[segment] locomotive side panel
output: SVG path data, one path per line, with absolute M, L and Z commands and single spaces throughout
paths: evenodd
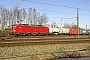
M 48 26 L 28 26 L 19 24 L 15 24 L 17 25 L 13 25 L 15 26 L 9 30 L 14 34 L 19 35 L 35 35 L 35 34 L 37 35 L 40 34 L 38 35 L 43 34 L 48 34 L 49 33 L 49 29 Z
M 49 28 L 47 27 L 37 27 L 36 30 L 36 32 L 47 33 L 49 33 Z

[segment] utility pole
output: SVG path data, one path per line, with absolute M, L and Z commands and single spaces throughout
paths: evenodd
M 88 28 L 88 26 L 90 26 L 90 25 L 88 25 L 86 25 L 86 31 Z
M 62 19 L 61 21 L 61 25 L 60 25 L 62 29 Z
M 79 14 L 78 9 L 77 7 L 77 9 L 77 38 L 79 38 L 79 19 L 78 12 Z
M 87 26 L 89 25 L 86 25 L 86 29 L 87 31 Z
M 33 18 L 33 13 L 32 8 L 30 8 L 29 17 L 29 25 L 32 25 L 32 18 L 33 20 L 32 16 Z

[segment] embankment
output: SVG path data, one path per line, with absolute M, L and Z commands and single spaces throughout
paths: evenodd
M 65 44 L 67 43 L 53 44 L 44 44 L 38 45 L 40 44 L 35 45 L 21 46 L 7 47 L 0 47 L 0 60 L 45 60 L 57 58 L 68 57 L 90 57 L 90 49 L 89 51 L 90 47 L 90 43 L 86 42 L 88 43 L 69 43 Z

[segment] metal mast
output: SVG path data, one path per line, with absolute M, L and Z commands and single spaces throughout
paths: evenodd
M 79 17 L 78 12 L 79 14 L 78 9 L 77 7 L 77 9 L 77 38 L 79 38 Z

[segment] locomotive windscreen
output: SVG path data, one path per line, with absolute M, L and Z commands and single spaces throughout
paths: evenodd
M 12 25 L 12 28 L 16 27 L 14 26 L 16 25 Z

